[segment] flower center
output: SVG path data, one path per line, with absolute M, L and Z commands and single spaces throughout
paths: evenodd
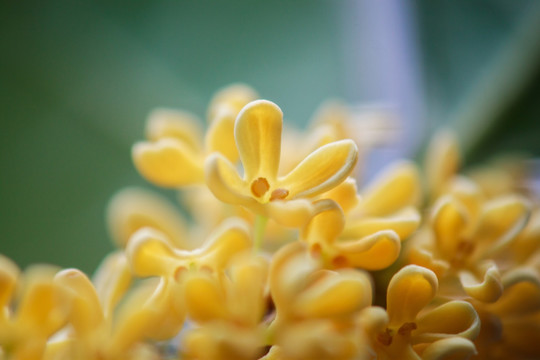
M 251 190 L 253 195 L 260 198 L 261 197 L 268 191 L 270 187 L 268 181 L 263 177 L 259 177 L 252 182 L 251 186 Z
M 387 328 L 384 333 L 379 333 L 377 336 L 377 341 L 383 345 L 386 346 L 390 346 L 392 342 L 393 338 L 391 330 Z
M 416 323 L 412 322 L 405 322 L 398 330 L 398 334 L 404 336 L 408 336 L 410 335 L 412 331 L 417 329 L 417 327 Z
M 465 262 L 467 257 L 473 252 L 475 248 L 475 244 L 472 241 L 468 240 L 461 240 L 458 244 L 456 249 L 456 253 L 455 254 L 451 261 L 452 265 L 457 267 L 462 266 Z

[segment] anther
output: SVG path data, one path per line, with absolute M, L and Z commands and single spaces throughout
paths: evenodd
M 332 265 L 336 268 L 343 268 L 348 266 L 348 261 L 346 257 L 342 255 L 338 255 L 332 259 Z
M 251 190 L 253 194 L 257 197 L 261 197 L 268 191 L 270 187 L 268 182 L 265 178 L 261 177 L 258 178 L 252 182 L 251 186 Z
M 411 334 L 412 331 L 417 329 L 417 327 L 416 323 L 412 322 L 405 322 L 398 330 L 398 334 L 403 336 L 407 336 Z
M 377 341 L 382 344 L 382 345 L 387 346 L 391 345 L 393 338 L 391 332 L 391 330 L 387 328 L 385 332 L 383 333 L 379 333 L 377 336 Z
M 277 188 L 279 189 L 276 189 L 272 192 L 270 197 L 270 201 L 278 200 L 282 200 L 286 198 L 289 194 L 289 191 L 285 189 L 281 188 Z

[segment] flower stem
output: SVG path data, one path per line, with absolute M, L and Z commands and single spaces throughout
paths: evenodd
M 267 217 L 261 215 L 257 215 L 255 220 L 254 229 L 254 252 L 258 252 L 261 249 L 266 226 L 268 219 Z

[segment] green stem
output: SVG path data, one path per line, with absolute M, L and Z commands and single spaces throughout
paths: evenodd
M 255 220 L 254 229 L 254 252 L 258 252 L 261 248 L 262 247 L 263 239 L 268 218 L 261 215 L 257 215 Z

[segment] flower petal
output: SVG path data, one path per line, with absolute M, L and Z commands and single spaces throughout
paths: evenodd
M 457 172 L 461 162 L 459 148 L 456 137 L 452 132 L 446 131 L 441 131 L 434 136 L 431 141 L 426 152 L 426 156 L 425 165 L 428 188 L 433 197 L 440 195 L 444 187 L 447 183 Z
M 114 252 L 106 257 L 99 266 L 93 278 L 93 282 L 100 300 L 103 310 L 106 319 L 110 319 L 116 306 L 130 286 L 132 279 L 132 274 L 124 252 Z
M 467 271 L 461 271 L 459 274 L 461 284 L 466 293 L 473 298 L 482 302 L 494 302 L 499 299 L 503 292 L 503 288 L 500 275 L 497 266 L 493 264 L 487 267 L 483 276 L 483 279 L 479 282 L 473 274 Z
M 169 138 L 165 138 L 153 143 L 147 142 L 140 142 L 134 145 L 132 149 L 132 157 L 135 165 L 140 174 L 149 181 L 157 185 L 167 187 L 176 187 L 201 183 L 204 178 L 203 174 L 202 161 L 196 153 L 187 145 L 175 139 Z
M 415 265 L 409 265 L 404 267 L 393 276 L 389 284 L 387 292 L 387 310 L 389 317 L 391 326 L 400 326 L 406 322 L 414 322 L 419 311 L 429 304 L 434 297 L 438 287 L 438 281 L 436 276 L 431 270 Z
M 0 254 L 0 323 L 4 316 L 3 310 L 6 305 L 8 305 L 14 292 L 19 276 L 20 271 L 15 263 L 4 255 Z
M 213 194 L 220 200 L 227 203 L 249 206 L 256 206 L 257 202 L 249 195 L 246 189 L 247 187 L 246 183 L 240 178 L 233 164 L 222 155 L 218 153 L 213 153 L 206 159 L 205 166 L 205 172 L 206 184 Z
M 280 225 L 287 227 L 298 228 L 306 225 L 313 216 L 320 211 L 319 209 L 324 206 L 324 203 L 318 202 L 312 202 L 306 199 L 296 199 L 292 200 L 280 201 L 281 200 L 272 201 L 264 205 L 262 209 L 262 214 L 272 219 Z
M 160 108 L 152 111 L 148 118 L 146 128 L 146 135 L 148 140 L 154 142 L 164 138 L 174 138 L 187 145 L 194 151 L 200 151 L 201 147 L 200 140 L 202 137 L 202 132 L 199 124 L 201 121 L 193 114 L 184 111 Z
M 440 360 L 463 359 L 468 359 L 473 355 L 477 354 L 475 346 L 471 340 L 459 337 L 454 337 L 450 338 L 444 339 L 435 342 L 428 346 L 422 353 L 422 360 Z
M 187 310 L 189 315 L 194 320 L 198 322 L 203 322 L 225 318 L 227 315 L 227 311 L 225 307 L 226 301 L 225 294 L 215 278 L 206 273 L 198 272 L 189 274 L 182 280 Z
M 371 217 L 356 219 L 348 219 L 346 227 L 342 234 L 342 238 L 359 238 L 370 235 L 381 230 L 392 230 L 397 233 L 400 239 L 403 240 L 407 238 L 419 227 L 421 219 L 417 209 L 409 207 L 393 215 L 385 217 Z
M 263 100 L 257 100 L 246 105 L 239 114 L 235 124 L 235 138 L 237 145 L 239 154 L 244 168 L 244 180 L 251 182 L 251 180 L 261 177 L 265 178 L 271 183 L 275 182 L 279 166 L 281 141 L 282 123 L 283 114 L 280 108 L 275 104 L 269 101 Z
M 308 197 L 317 195 L 329 190 L 344 181 L 353 169 L 356 163 L 358 155 L 358 150 L 356 144 L 351 140 L 341 140 L 323 146 L 318 149 L 307 157 L 287 175 L 279 179 L 279 186 L 288 190 L 290 198 Z
M 461 203 L 450 196 L 444 196 L 437 201 L 432 212 L 431 221 L 440 252 L 446 256 L 444 257 L 451 259 L 454 255 L 459 244 L 459 240 L 466 229 L 469 219 L 467 211 L 465 207 Z
M 164 233 L 171 244 L 184 248 L 190 248 L 186 238 L 187 230 L 184 219 L 178 210 L 177 210 L 163 198 L 157 194 L 142 189 L 134 188 L 128 188 L 117 193 L 109 203 L 107 211 L 107 219 L 110 234 L 118 247 L 124 248 L 133 233 L 144 227 L 151 227 Z
M 250 102 L 255 100 L 259 97 L 256 91 L 248 85 L 240 83 L 236 83 L 219 90 L 215 93 L 210 102 L 208 109 L 208 121 L 213 122 L 220 111 L 225 108 L 232 112 L 236 116 L 241 110 L 245 106 Z
M 56 274 L 54 281 L 68 290 L 72 299 L 72 304 L 70 314 L 70 323 L 78 334 L 80 336 L 86 336 L 92 331 L 96 329 L 104 320 L 103 312 L 95 288 L 85 274 L 76 269 L 65 269 Z
M 345 258 L 347 266 L 357 267 L 369 270 L 379 270 L 390 266 L 398 257 L 400 252 L 401 246 L 400 240 L 398 236 L 394 231 L 388 230 L 384 230 L 358 240 L 350 241 L 345 240 L 336 242 L 334 245 L 335 249 L 341 254 L 340 256 Z
M 321 211 L 314 215 L 306 226 L 302 233 L 302 238 L 311 244 L 323 242 L 328 244 L 333 243 L 341 233 L 345 224 L 345 217 L 339 205 L 333 201 L 329 200 L 323 200 L 318 203 L 324 202 L 328 205 L 323 208 L 320 205 Z
M 353 177 L 348 177 L 345 181 L 335 187 L 327 192 L 321 195 L 321 198 L 325 199 L 329 199 L 333 200 L 339 204 L 345 214 L 352 210 L 354 207 L 358 205 L 360 198 L 357 193 L 357 188 L 356 181 Z
M 430 343 L 441 339 L 455 336 L 459 336 L 474 340 L 477 336 L 480 330 L 480 320 L 477 313 L 474 308 L 470 303 L 463 301 L 450 301 L 424 314 L 417 319 L 417 328 L 413 340 L 414 344 L 423 343 Z
M 538 275 L 534 276 L 530 274 L 525 274 L 520 271 L 520 274 L 513 273 L 511 282 L 506 281 L 506 273 L 503 279 L 503 283 L 505 283 L 505 288 L 503 294 L 499 300 L 490 306 L 490 311 L 497 314 L 500 314 L 505 317 L 528 316 L 539 311 L 540 311 L 540 285 L 538 281 Z
M 526 225 L 530 215 L 531 207 L 530 202 L 521 197 L 515 196 L 508 196 L 495 199 L 486 204 L 483 211 L 477 233 L 489 245 L 483 256 L 488 257 L 494 253 L 503 249 L 517 236 Z
M 235 114 L 227 108 L 217 114 L 215 118 L 210 125 L 206 133 L 205 142 L 207 154 L 208 153 L 218 152 L 222 154 L 233 163 L 237 163 L 239 156 L 234 137 Z
M 380 216 L 392 214 L 401 209 L 408 206 L 415 205 L 419 200 L 421 195 L 420 184 L 420 177 L 417 167 L 411 162 L 400 162 L 391 165 L 375 178 L 362 193 L 362 200 L 358 210 L 363 216 Z

